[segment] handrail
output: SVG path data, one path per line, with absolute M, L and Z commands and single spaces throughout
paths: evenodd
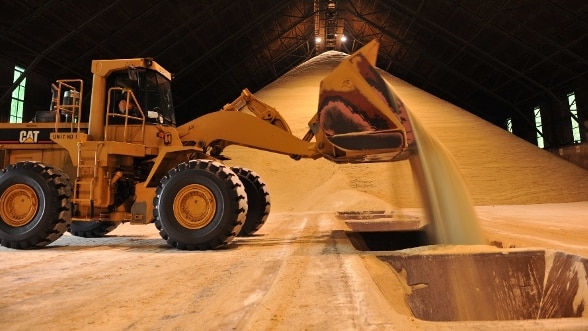
M 65 122 L 70 122 L 70 132 L 74 132 L 75 128 L 78 134 L 82 131 L 80 125 L 82 112 L 83 80 L 79 79 L 62 79 L 56 81 L 57 87 L 53 86 L 57 95 L 52 101 L 55 104 L 51 104 L 56 112 L 55 129 L 56 133 L 60 126 L 62 114 L 71 116 L 70 120 Z M 66 100 L 66 92 L 70 92 L 71 96 L 71 100 Z

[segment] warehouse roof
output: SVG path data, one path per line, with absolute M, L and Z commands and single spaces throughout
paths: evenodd
M 331 49 L 351 53 L 374 38 L 381 42 L 378 67 L 412 84 L 499 125 L 508 117 L 546 99 L 556 99 L 568 89 L 588 84 L 588 2 L 581 0 L 509 0 L 477 1 L 446 0 L 430 1 L 374 0 L 244 0 L 240 1 L 132 0 L 105 1 L 29 0 L 4 2 L 0 17 L 1 58 L 51 79 L 79 77 L 90 80 L 90 63 L 92 59 L 152 57 L 176 75 L 174 96 L 180 122 L 193 118 L 197 114 L 215 110 L 235 98 L 245 86 L 254 91 L 273 81 L 284 73 L 321 52 Z

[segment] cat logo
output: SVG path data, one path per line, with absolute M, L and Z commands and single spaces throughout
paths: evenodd
M 40 131 L 20 131 L 19 142 L 22 143 L 37 143 L 38 137 Z

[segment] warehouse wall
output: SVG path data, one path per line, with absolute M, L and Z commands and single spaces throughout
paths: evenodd
M 25 101 L 23 111 L 23 121 L 26 122 L 32 120 L 36 111 L 48 110 L 51 98 L 50 86 L 51 80 L 44 76 L 33 71 L 27 73 L 25 93 Z M 8 94 L 0 104 L 0 122 L 8 122 L 10 113 L 11 98 L 12 92 L 10 89 L 13 83 L 15 64 L 0 59 L 0 97 Z

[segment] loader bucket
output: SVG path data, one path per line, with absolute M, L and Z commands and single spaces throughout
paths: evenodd
M 344 59 L 331 74 L 321 81 L 317 115 L 308 123 L 316 138 L 317 149 L 322 156 L 336 163 L 357 163 L 405 160 L 416 153 L 416 144 L 407 111 L 402 102 L 376 70 L 375 65 L 378 43 L 374 40 L 353 54 Z

